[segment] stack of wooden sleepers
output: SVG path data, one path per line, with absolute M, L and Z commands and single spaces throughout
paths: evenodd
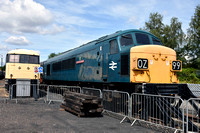
M 66 91 L 64 94 L 64 102 L 60 107 L 79 116 L 79 117 L 86 116 L 101 116 L 102 110 L 103 112 L 103 107 L 101 103 L 102 101 L 103 100 L 95 96 L 92 96 L 79 93 L 72 92 Z

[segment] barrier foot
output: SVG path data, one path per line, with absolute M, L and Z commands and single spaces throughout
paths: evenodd
M 44 103 L 48 103 L 47 102 L 44 98 Z
M 131 126 L 133 126 L 136 121 L 136 119 L 132 122 Z
M 105 110 L 103 110 L 102 113 L 103 114 L 106 112 L 108 116 L 110 114 Z
M 122 123 L 127 117 L 129 121 L 130 119 L 126 116 L 119 122 Z
M 7 103 L 7 99 L 4 99 L 4 103 Z
M 54 102 L 51 100 L 50 100 L 48 104 L 49 105 Z

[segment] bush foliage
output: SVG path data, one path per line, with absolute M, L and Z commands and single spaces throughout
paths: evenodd
M 182 83 L 191 83 L 200 84 L 200 78 L 197 74 L 197 70 L 193 68 L 183 68 L 181 73 L 180 71 L 178 74 L 178 78 L 181 84 Z

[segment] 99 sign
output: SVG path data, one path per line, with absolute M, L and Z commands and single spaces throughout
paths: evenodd
M 182 68 L 181 63 L 180 61 L 179 61 L 172 61 L 172 69 L 175 70 L 181 70 L 181 66 Z

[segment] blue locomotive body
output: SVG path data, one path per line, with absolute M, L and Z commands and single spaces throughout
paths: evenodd
M 130 48 L 140 45 L 146 45 L 151 44 L 162 45 L 161 41 L 153 35 L 149 33 L 144 31 L 131 29 L 132 30 L 119 31 L 113 34 L 105 36 L 76 48 L 70 50 L 62 53 L 62 54 L 47 60 L 43 64 L 44 69 L 43 78 L 44 82 L 51 82 L 52 84 L 68 82 L 81 83 L 103 83 L 107 84 L 118 83 L 130 83 Z

